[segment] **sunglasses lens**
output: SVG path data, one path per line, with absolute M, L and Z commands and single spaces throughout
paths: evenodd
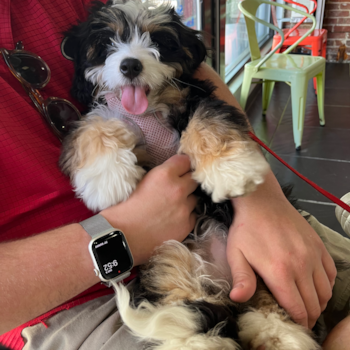
M 9 56 L 10 62 L 17 73 L 25 80 L 29 83 L 33 85 L 39 85 L 43 83 L 47 80 L 48 76 L 48 72 L 45 66 L 42 61 L 36 58 L 24 53 L 15 53 Z
M 62 135 L 66 135 L 74 122 L 79 120 L 80 118 L 76 111 L 73 107 L 68 104 L 61 101 L 52 101 L 47 107 L 48 113 L 50 117 L 51 122 L 54 126 Z

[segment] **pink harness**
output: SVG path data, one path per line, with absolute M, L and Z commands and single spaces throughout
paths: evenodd
M 172 130 L 166 125 L 160 112 L 148 112 L 138 115 L 134 115 L 127 112 L 122 105 L 121 102 L 115 94 L 111 93 L 105 95 L 105 96 L 109 109 L 116 112 L 116 117 L 127 123 L 139 137 L 140 139 L 138 146 L 144 146 L 152 158 L 152 165 L 156 166 L 161 164 L 172 156 L 176 154 L 179 146 L 179 136 L 176 130 Z

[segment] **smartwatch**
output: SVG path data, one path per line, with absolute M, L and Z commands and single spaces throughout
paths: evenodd
M 91 237 L 92 239 L 89 244 L 89 251 L 93 261 L 95 274 L 105 283 L 110 287 L 112 282 L 118 282 L 128 277 L 131 273 L 130 271 L 133 267 L 133 258 L 126 239 L 122 231 L 112 227 L 106 219 L 102 215 L 98 214 L 90 218 L 79 223 Z

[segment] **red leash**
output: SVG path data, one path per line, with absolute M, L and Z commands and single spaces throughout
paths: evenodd
M 319 192 L 342 208 L 350 213 L 350 206 L 345 203 L 332 194 L 322 188 L 301 174 L 293 168 L 281 158 L 267 146 L 258 138 L 251 132 L 249 132 L 250 137 L 271 154 L 289 169 L 306 182 L 313 187 Z

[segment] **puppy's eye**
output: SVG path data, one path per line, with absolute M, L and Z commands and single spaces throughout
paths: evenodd
M 173 36 L 163 32 L 156 32 L 158 33 L 154 33 L 151 35 L 151 39 L 154 45 L 158 48 L 162 50 L 166 50 L 175 51 L 180 49 L 180 45 L 176 39 Z
M 178 42 L 173 39 L 169 38 L 165 41 L 165 46 L 172 50 L 178 50 L 180 46 L 179 46 Z

